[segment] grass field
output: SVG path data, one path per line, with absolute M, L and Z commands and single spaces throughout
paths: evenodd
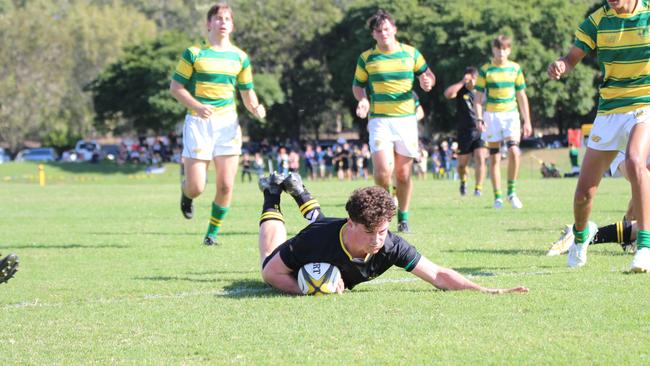
M 615 244 L 591 247 L 588 265 L 580 270 L 568 270 L 564 257 L 544 257 L 548 244 L 556 239 L 563 224 L 572 222 L 571 201 L 576 179 L 541 180 L 535 164 L 524 161 L 523 178 L 517 186 L 525 208 L 492 210 L 490 188 L 482 198 L 457 196 L 457 181 L 415 181 L 410 234 L 406 238 L 434 262 L 454 268 L 482 284 L 492 286 L 526 285 L 531 293 L 495 296 L 469 292 L 442 292 L 399 269 L 392 269 L 380 278 L 339 296 L 299 297 L 280 295 L 260 281 L 256 234 L 262 198 L 254 183 L 237 184 L 233 207 L 224 226 L 219 247 L 210 248 L 200 245 L 207 223 L 213 186 L 196 202 L 195 220 L 185 221 L 178 212 L 179 180 L 175 166 L 166 174 L 149 178 L 137 171 L 85 165 L 47 165 L 48 185 L 40 188 L 34 178 L 37 166 L 30 164 L 0 164 L 0 252 L 19 254 L 22 266 L 16 277 L 0 287 L 0 356 L 5 364 L 374 364 L 532 364 L 537 365 L 650 364 L 650 328 L 648 276 L 624 273 L 632 258 Z M 602 225 L 622 218 L 630 192 L 623 179 L 604 179 L 592 218 Z M 329 216 L 343 216 L 345 199 L 355 187 L 370 184 L 364 181 L 330 182 L 307 183 Z M 290 234 L 298 231 L 304 223 L 290 198 L 283 196 L 283 208 Z M 565 150 L 556 159 L 567 160 Z

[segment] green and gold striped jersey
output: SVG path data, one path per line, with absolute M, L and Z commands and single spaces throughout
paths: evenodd
M 479 70 L 475 89 L 485 94 L 487 98 L 486 110 L 490 112 L 509 112 L 517 110 L 516 92 L 525 89 L 526 86 L 524 76 L 520 66 L 515 62 L 508 60 L 502 65 L 498 66 L 491 62 L 483 65 Z
M 424 58 L 416 48 L 400 43 L 397 51 L 392 53 L 383 53 L 376 47 L 363 52 L 358 59 L 354 77 L 353 85 L 367 89 L 369 93 L 370 107 L 370 118 L 379 117 L 398 117 L 415 115 L 415 102 L 412 94 L 414 77 L 420 75 L 426 71 L 428 66 Z
M 214 106 L 216 115 L 236 113 L 235 94 L 235 89 L 248 90 L 253 88 L 253 80 L 250 61 L 246 53 L 233 45 L 229 50 L 217 50 L 210 48 L 206 42 L 200 45 L 191 46 L 184 51 L 172 77 L 172 79 L 180 83 L 201 103 Z M 190 114 L 194 114 L 193 110 L 189 112 Z
M 588 53 L 593 50 L 597 50 L 597 56 L 603 78 L 600 88 L 600 95 L 598 109 L 598 114 L 603 115 L 617 113 L 624 113 L 650 104 L 650 0 L 639 0 L 633 13 L 629 14 L 619 14 L 607 4 L 592 13 L 579 27 L 575 34 L 576 38 L 575 46 Z

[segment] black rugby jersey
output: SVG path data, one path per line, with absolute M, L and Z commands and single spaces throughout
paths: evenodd
M 351 289 L 359 283 L 371 280 L 380 275 L 394 265 L 410 271 L 416 266 L 421 257 L 419 252 L 405 240 L 389 231 L 383 247 L 375 254 L 370 256 L 364 260 L 360 259 L 352 259 L 342 243 L 341 236 L 341 230 L 346 223 L 347 219 L 325 218 L 309 225 L 294 237 L 288 240 L 277 248 L 269 257 L 278 252 L 284 264 L 295 272 L 307 263 L 318 262 L 324 262 L 332 264 L 339 268 L 346 288 Z
M 476 127 L 475 121 L 476 115 L 474 108 L 474 102 L 475 92 L 468 90 L 464 85 L 458 92 L 456 97 L 457 109 L 456 116 L 457 126 L 457 130 L 462 131 L 469 131 L 475 129 Z

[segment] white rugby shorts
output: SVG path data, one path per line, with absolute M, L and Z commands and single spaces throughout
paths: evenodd
M 503 112 L 494 112 L 484 111 L 483 116 L 484 122 L 486 126 L 486 131 L 482 132 L 481 138 L 488 143 L 500 142 L 508 139 L 514 141 L 520 141 L 521 131 L 521 125 L 519 111 Z
M 406 116 L 402 117 L 378 117 L 370 119 L 368 123 L 369 141 L 370 152 L 373 153 L 384 150 L 395 150 L 398 154 L 413 158 L 419 157 L 418 148 L 419 146 L 417 121 L 415 116 Z
M 624 113 L 604 115 L 597 116 L 591 130 L 587 146 L 595 150 L 606 151 L 626 151 L 627 145 L 632 128 L 639 123 L 646 123 L 650 122 L 650 107 L 643 107 L 632 111 Z
M 183 151 L 182 156 L 200 160 L 211 160 L 217 156 L 241 155 L 242 139 L 242 135 L 236 114 L 232 114 L 213 116 L 207 119 L 188 114 L 185 119 L 183 131 Z

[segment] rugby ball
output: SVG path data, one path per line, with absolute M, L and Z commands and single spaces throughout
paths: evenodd
M 300 268 L 297 275 L 297 282 L 302 293 L 306 295 L 313 295 L 317 296 L 327 294 L 336 293 L 337 285 L 341 276 L 339 269 L 331 264 L 322 262 L 320 263 L 309 263 Z

